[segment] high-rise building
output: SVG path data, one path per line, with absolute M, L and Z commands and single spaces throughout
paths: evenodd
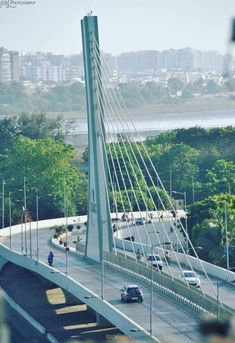
M 1 49 L 0 47 L 0 82 L 4 82 L 3 83 L 11 81 L 11 67 L 10 54 L 8 50 L 2 47 Z
M 14 81 L 18 82 L 20 79 L 20 66 L 19 53 L 15 51 L 11 51 L 10 54 L 11 73 L 11 80 Z

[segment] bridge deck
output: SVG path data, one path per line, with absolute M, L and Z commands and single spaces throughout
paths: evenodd
M 195 342 L 200 340 L 197 331 L 198 316 L 190 310 L 181 306 L 177 303 L 167 299 L 157 292 L 154 292 L 153 305 L 153 335 L 163 341 L 172 342 Z M 141 326 L 144 330 L 149 330 L 150 306 L 150 295 L 149 288 L 140 284 L 144 293 L 144 303 L 133 303 L 123 304 L 120 300 L 120 289 L 126 284 L 135 282 L 129 277 L 120 273 L 115 272 L 108 267 L 105 267 L 105 275 L 104 292 L 105 300 L 109 302 L 119 310 Z M 68 256 L 68 275 L 92 291 L 99 296 L 101 295 L 101 270 L 100 265 L 69 253 Z M 48 238 L 52 233 L 47 229 L 41 229 L 39 232 L 39 259 L 46 263 L 47 256 L 50 249 Z M 55 254 L 54 268 L 65 273 L 66 265 L 65 252 L 60 250 L 53 249 Z M 12 235 L 12 249 L 20 252 L 20 234 Z M 36 250 L 36 233 L 33 229 L 32 234 L 32 246 L 33 258 L 35 258 Z M 97 301 L 100 299 L 87 299 L 86 303 Z M 29 241 L 27 251 L 29 254 Z M 6 246 L 8 240 L 6 239 Z

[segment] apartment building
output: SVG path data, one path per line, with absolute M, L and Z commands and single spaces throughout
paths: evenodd
M 0 51 L 0 82 L 4 83 L 14 81 L 19 81 L 20 77 L 20 68 L 19 53 L 14 51 L 9 51 L 1 46 Z

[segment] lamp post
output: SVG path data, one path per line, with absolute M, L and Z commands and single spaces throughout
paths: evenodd
M 68 207 L 67 190 L 65 178 L 63 179 L 64 193 L 64 208 L 65 226 L 66 239 L 65 254 L 66 259 L 65 264 L 65 271 L 66 277 L 68 274 Z
M 101 262 L 101 299 L 104 300 L 104 287 L 105 277 L 105 273 L 104 256 L 104 231 L 103 224 L 109 221 L 107 220 L 102 220 L 102 224 L 101 229 L 102 229 L 101 236 L 101 258 L 100 256 Z
M 194 176 L 192 176 L 192 201 L 193 205 L 195 201 L 195 187 L 194 180 Z
M 9 236 L 9 241 L 10 251 L 12 248 L 12 235 L 11 237 L 12 231 L 12 226 L 11 228 L 12 222 L 12 213 L 11 198 L 11 191 L 9 191 L 9 231 L 10 229 L 9 233 L 10 237 Z
M 169 187 L 170 192 L 168 193 L 170 193 L 170 197 L 172 197 L 172 170 L 169 170 L 170 176 L 169 174 L 169 179 L 170 189 Z
M 23 242 L 23 214 L 21 214 L 21 252 L 23 256 L 23 249 L 24 251 Z
M 5 218 L 4 219 L 5 209 L 5 193 L 4 195 L 5 191 L 5 181 L 3 178 L 2 183 L 2 229 L 4 228 L 4 224 Z
M 150 292 L 150 325 L 149 332 L 152 337 L 152 320 L 153 304 L 153 263 L 151 263 L 151 275 Z M 153 257 L 154 250 L 154 246 L 152 243 L 151 248 L 151 254 Z
M 172 193 L 183 195 L 184 203 L 185 219 L 185 223 L 186 239 L 186 251 L 188 255 L 188 229 L 187 213 L 187 203 L 186 192 L 184 192 L 172 191 Z
M 102 243 L 101 258 L 101 279 L 102 277 L 101 284 L 101 299 L 104 300 L 104 273 L 105 275 L 104 266 L 103 250 L 103 240 L 102 238 Z M 103 235 L 103 227 L 102 229 L 102 237 Z
M 40 199 L 45 196 L 52 196 L 52 194 L 47 194 L 43 196 L 39 197 L 37 193 L 36 196 L 36 260 L 38 264 L 39 258 L 39 199 Z
M 26 178 L 24 175 L 24 182 L 23 186 L 24 194 L 24 208 L 23 206 L 24 214 L 24 223 L 25 229 L 24 233 L 25 247 L 25 253 L 27 256 L 27 234 L 26 232 L 27 228 L 26 224 L 27 218 L 27 202 L 26 185 Z
M 39 241 L 38 228 L 39 214 L 38 205 L 39 197 L 36 193 L 36 260 L 38 264 L 39 256 L 39 244 L 38 239 Z
M 226 247 L 226 262 L 227 270 L 231 269 L 230 268 L 229 253 L 229 249 L 228 232 L 228 228 L 227 207 L 226 202 L 224 202 L 224 221 L 225 231 Z

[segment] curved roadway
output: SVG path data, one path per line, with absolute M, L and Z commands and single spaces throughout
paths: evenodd
M 157 292 L 154 292 L 153 303 L 153 335 L 163 342 L 197 342 L 200 340 L 197 328 L 199 319 L 198 315 L 186 307 L 164 297 Z M 131 283 L 137 283 L 129 277 L 120 273 L 115 272 L 108 267 L 105 267 L 104 290 L 104 299 L 109 302 L 119 310 L 130 318 L 144 329 L 149 331 L 150 323 L 150 293 L 148 287 L 139 283 L 144 293 L 144 303 L 133 303 L 123 304 L 120 299 L 120 289 L 125 285 Z M 99 297 L 101 294 L 101 269 L 99 264 L 94 262 L 88 261 L 74 254 L 67 253 L 67 274 L 95 293 Z M 49 239 L 51 235 L 50 229 L 39 229 L 39 259 L 46 263 L 48 252 L 51 248 Z M 65 251 L 54 249 L 55 259 L 53 268 L 66 274 L 66 256 Z M 12 236 L 12 250 L 21 251 L 21 234 L 16 234 Z M 36 231 L 32 230 L 31 248 L 33 258 L 36 259 Z M 29 237 L 27 237 L 27 254 L 30 255 L 30 250 Z M 4 244 L 9 245 L 9 238 L 4 238 Z M 99 298 L 86 300 L 87 303 L 94 301 L 98 301 Z M 23 246 L 23 253 L 25 253 L 25 247 Z M 25 241 L 23 236 L 23 245 Z

